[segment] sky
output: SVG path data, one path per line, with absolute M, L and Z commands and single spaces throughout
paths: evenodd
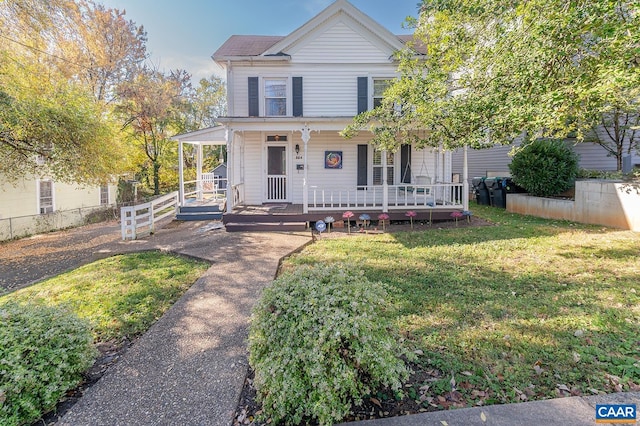
M 107 7 L 126 11 L 126 18 L 145 28 L 148 38 L 147 49 L 150 54 L 149 60 L 161 70 L 184 69 L 191 74 L 194 83 L 213 74 L 223 77 L 222 69 L 213 62 L 211 55 L 232 35 L 287 35 L 301 26 L 331 4 L 334 0 L 97 0 Z M 395 34 L 408 34 L 412 31 L 402 27 L 407 16 L 417 16 L 419 0 L 349 0 L 353 5 Z

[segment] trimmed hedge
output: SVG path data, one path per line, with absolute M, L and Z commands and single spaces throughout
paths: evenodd
M 301 267 L 278 278 L 270 287 L 266 288 L 252 315 L 249 340 L 250 363 L 255 371 L 254 383 L 265 414 L 275 423 L 298 424 L 303 421 L 316 420 L 321 424 L 331 424 L 342 419 L 349 413 L 352 403 L 360 404 L 363 397 L 383 387 L 398 389 L 408 376 L 408 371 L 400 357 L 403 351 L 390 324 L 383 314 L 388 296 L 383 284 L 371 282 L 355 267 L 319 266 Z
M 73 314 L 60 308 L 38 305 L 29 305 L 10 302 L 0 306 L 0 424 L 7 426 L 19 425 L 32 423 L 54 407 L 67 391 L 77 385 L 82 380 L 82 374 L 93 364 L 96 354 L 89 325 Z
M 529 194 L 543 197 L 557 195 L 571 188 L 575 181 L 579 169 L 578 165 L 579 159 L 577 154 L 561 140 L 549 139 L 536 139 L 522 145 L 514 150 L 512 161 L 509 166 L 514 182 L 526 190 Z

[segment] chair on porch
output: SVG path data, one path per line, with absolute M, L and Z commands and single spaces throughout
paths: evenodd
M 407 187 L 408 190 L 413 193 L 414 198 L 416 199 L 416 203 L 423 205 L 428 205 L 435 206 L 435 200 L 432 195 L 431 184 L 431 177 L 427 176 L 420 175 L 415 177 L 415 184 Z

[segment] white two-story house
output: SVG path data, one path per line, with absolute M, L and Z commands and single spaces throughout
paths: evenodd
M 352 211 L 375 213 L 385 212 L 399 216 L 408 210 L 446 213 L 467 208 L 468 192 L 464 179 L 452 179 L 451 153 L 431 148 L 420 150 L 406 145 L 396 152 L 380 152 L 370 143 L 371 133 L 363 131 L 354 139 L 346 140 L 339 134 L 359 113 L 375 107 L 380 100 L 389 81 L 397 77 L 397 63 L 393 56 L 413 37 L 395 35 L 345 0 L 338 0 L 289 35 L 277 36 L 234 35 L 213 53 L 213 60 L 226 70 L 228 109 L 228 116 L 220 119 L 221 126 L 174 137 L 182 146 L 187 143 L 197 145 L 222 144 L 227 146 L 228 180 L 227 213 L 241 205 L 288 204 L 300 207 L 301 214 Z M 181 182 L 181 197 L 183 204 L 190 191 Z M 424 52 L 414 51 L 419 57 Z

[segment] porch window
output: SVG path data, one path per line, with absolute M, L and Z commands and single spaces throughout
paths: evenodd
M 54 211 L 53 198 L 53 182 L 49 180 L 42 180 L 38 182 L 39 208 L 39 213 L 42 214 L 52 213 Z
M 372 169 L 373 185 L 383 185 L 383 178 L 384 168 L 382 162 L 383 156 L 382 158 L 383 152 L 379 151 L 374 151 L 373 154 Z M 387 162 L 386 166 L 387 182 L 388 185 L 394 185 L 395 167 L 395 155 L 391 152 L 387 152 Z
M 264 79 L 265 116 L 286 116 L 287 104 L 287 79 Z

